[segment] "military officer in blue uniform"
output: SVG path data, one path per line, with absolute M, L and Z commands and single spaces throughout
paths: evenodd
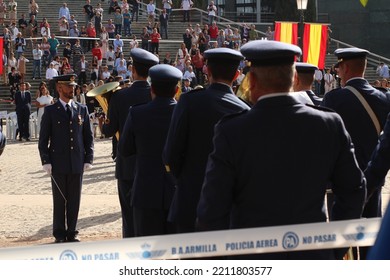
M 144 103 L 151 101 L 150 85 L 147 80 L 149 68 L 159 63 L 158 58 L 153 54 L 140 48 L 131 49 L 131 56 L 133 60 L 132 73 L 134 81 L 131 86 L 115 92 L 112 96 L 109 105 L 106 122 L 103 126 L 103 134 L 107 137 L 113 136 L 118 132 L 120 137 L 127 117 L 129 108 L 134 105 Z M 118 190 L 122 216 L 122 233 L 123 237 L 134 237 L 133 214 L 131 204 L 131 190 L 134 178 L 135 156 L 125 156 L 117 153 L 115 175 L 118 180 Z
M 356 162 L 352 142 L 339 115 L 329 110 L 302 104 L 291 90 L 295 73 L 294 57 L 301 54 L 301 49 L 297 46 L 275 41 L 257 40 L 246 44 L 241 49 L 242 54 L 252 63 L 249 74 L 251 101 L 256 104 L 248 111 L 225 117 L 216 125 L 213 143 L 214 149 L 209 158 L 202 191 L 197 211 L 197 226 L 199 230 L 219 230 L 321 222 L 326 222 L 326 214 L 324 208 L 324 198 L 328 182 L 333 181 L 333 190 L 337 198 L 333 210 L 334 219 L 339 220 L 360 218 L 365 197 L 365 184 L 364 177 Z M 309 250 L 311 251 L 287 252 L 271 254 L 243 255 L 242 259 L 336 259 L 335 250 Z
M 195 90 L 181 95 L 173 114 L 166 144 L 164 149 L 163 158 L 168 170 L 173 174 L 177 181 L 177 186 L 170 213 L 169 219 L 176 224 L 178 232 L 191 232 L 195 231 L 196 208 L 199 198 L 208 156 L 212 149 L 212 140 L 214 132 L 214 125 L 225 115 L 239 112 L 250 109 L 243 101 L 236 97 L 232 89 L 232 83 L 239 74 L 238 66 L 243 57 L 240 52 L 226 48 L 216 48 L 205 52 L 204 57 L 207 61 L 207 69 L 210 85 L 207 89 Z
M 86 106 L 73 101 L 75 87 L 77 84 L 75 80 L 76 75 L 72 75 L 55 76 L 56 88 L 59 94 L 59 99 L 55 104 L 46 107 L 41 122 L 41 128 L 38 147 L 44 171 L 51 175 L 53 198 L 53 233 L 56 243 L 69 242 L 78 242 L 77 236 L 78 232 L 76 228 L 80 204 L 80 199 L 82 186 L 83 172 L 92 168 L 93 158 L 93 135 L 90 124 L 90 120 L 88 110 Z
M 337 66 L 339 76 L 341 80 L 342 87 L 328 92 L 324 97 L 321 105 L 332 109 L 338 113 L 342 118 L 354 144 L 357 161 L 361 170 L 365 170 L 378 141 L 378 137 L 384 126 L 387 116 L 390 111 L 390 100 L 388 95 L 373 87 L 364 78 L 367 61 L 366 56 L 370 53 L 366 50 L 357 48 L 342 48 L 335 51 L 338 61 Z M 381 190 L 377 189 L 371 196 L 364 207 L 363 217 L 369 218 L 382 216 L 381 209 Z M 373 116 L 371 117 L 363 102 L 366 102 L 368 107 L 372 110 Z M 363 248 L 360 253 L 361 258 L 365 258 L 366 252 Z M 355 89 L 362 100 L 362 102 L 354 93 Z
M 305 92 L 310 99 L 314 105 L 320 105 L 323 99 L 317 96 L 316 96 L 312 90 L 312 88 L 314 80 L 314 72 L 319 68 L 316 66 L 308 63 L 298 62 L 295 65 L 297 74 L 294 80 L 293 89 L 296 92 L 302 91 Z
M 179 82 L 182 77 L 182 72 L 178 69 L 170 65 L 163 64 L 154 66 L 149 70 L 149 74 L 151 81 L 151 89 L 152 101 L 148 103 L 131 107 L 118 146 L 118 153 L 125 157 L 136 155 L 136 169 L 133 187 L 132 203 L 136 236 L 160 235 L 174 232 L 173 226 L 167 220 L 168 212 L 174 192 L 174 182 L 172 176 L 166 172 L 161 156 L 166 139 L 173 111 L 176 104 L 174 97 L 179 89 Z

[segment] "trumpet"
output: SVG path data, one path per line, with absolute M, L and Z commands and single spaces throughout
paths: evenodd
M 94 97 L 98 102 L 106 116 L 107 116 L 108 112 L 109 104 L 112 94 L 118 90 L 121 89 L 120 84 L 119 82 L 110 82 L 97 87 L 96 87 L 88 92 L 87 95 L 89 97 Z M 119 139 L 119 133 L 118 131 L 115 135 L 117 139 L 118 141 Z

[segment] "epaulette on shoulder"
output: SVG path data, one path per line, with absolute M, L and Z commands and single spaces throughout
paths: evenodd
M 239 112 L 226 115 L 221 118 L 220 122 L 222 122 L 230 120 L 241 115 L 243 115 L 250 111 L 245 109 Z
M 330 112 L 335 112 L 335 111 L 327 107 L 313 105 L 311 104 L 304 104 L 307 106 L 321 111 Z

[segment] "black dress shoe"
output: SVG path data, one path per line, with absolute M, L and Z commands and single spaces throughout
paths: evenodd
M 28 142 L 32 140 L 30 138 L 26 138 L 26 142 L 27 140 Z
M 62 243 L 66 242 L 66 239 L 62 238 L 56 238 L 55 241 L 55 243 Z
M 67 238 L 67 242 L 80 242 L 80 240 L 74 237 L 70 238 Z

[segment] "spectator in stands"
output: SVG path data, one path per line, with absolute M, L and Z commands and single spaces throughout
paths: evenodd
M 134 33 L 131 37 L 130 42 L 129 40 L 129 45 L 130 51 L 135 48 L 138 48 L 139 44 L 137 40 L 137 38 L 135 34 Z
M 21 76 L 20 81 L 23 82 L 25 81 L 26 69 L 26 63 L 30 61 L 25 57 L 23 53 L 22 53 L 19 58 L 18 61 L 17 68 L 20 75 Z
M 184 60 L 188 53 L 188 48 L 187 50 L 186 46 L 184 42 L 182 44 L 181 42 L 180 48 L 178 50 L 177 56 L 177 60 L 180 60 L 183 66 L 184 64 Z
M 71 45 L 68 41 L 68 43 L 66 43 L 65 48 L 63 50 L 63 57 L 65 57 L 69 60 L 67 61 L 70 61 L 72 54 Z
M 113 19 L 109 19 L 107 25 L 106 24 L 106 29 L 108 33 L 110 39 L 114 39 L 115 35 L 115 26 L 112 20 Z
M 80 39 L 80 43 L 82 47 L 84 52 L 88 51 L 87 50 L 87 48 L 88 42 L 86 38 L 88 37 L 88 35 L 86 29 L 84 26 L 81 26 L 80 34 L 79 37 L 83 39 Z
M 158 55 L 159 53 L 159 42 L 161 38 L 160 34 L 158 32 L 157 28 L 155 28 L 154 27 L 153 32 L 150 37 L 151 41 L 151 52 Z
M 97 36 L 98 37 L 99 37 L 102 29 L 103 12 L 103 8 L 101 8 L 101 4 L 99 3 L 97 3 L 97 7 L 94 10 L 94 23 Z
M 183 81 L 183 85 L 181 89 L 182 93 L 186 93 L 192 90 L 193 89 L 190 85 L 190 81 L 188 77 L 184 77 L 184 75 L 182 81 Z
M 216 39 L 218 47 L 224 47 L 225 37 L 225 35 L 224 30 L 220 29 L 222 30 L 219 30 L 218 35 Z
M 23 38 L 24 37 L 26 36 L 26 32 L 28 24 L 27 20 L 26 20 L 24 12 L 23 14 L 22 12 L 21 17 L 18 21 L 18 26 L 19 30 L 22 34 Z
M 147 10 L 148 20 L 153 26 L 155 19 L 155 17 L 156 13 L 155 15 L 156 8 L 154 2 L 154 0 L 150 0 L 148 5 L 147 6 Z
M 126 9 L 129 10 L 129 5 L 127 1 L 128 0 L 122 0 L 120 7 L 121 9 L 122 14 Z
M 0 0 L 0 24 L 3 25 L 4 25 L 5 14 L 7 10 L 7 6 L 5 2 L 3 1 L 5 0 Z
M 54 100 L 49 91 L 45 82 L 41 81 L 43 82 L 40 82 L 39 87 L 36 93 L 36 107 L 38 108 L 37 121 L 37 130 L 39 134 L 41 121 L 44 111 L 45 107 L 54 103 Z
M 165 9 L 168 15 L 169 17 L 172 11 L 172 4 L 173 6 L 172 0 L 162 0 L 163 8 L 164 9 Z
M 119 52 L 118 51 L 121 53 L 122 53 L 124 44 L 123 40 L 121 39 L 121 35 L 119 34 L 117 34 L 114 41 L 113 40 L 113 44 L 115 52 Z
M 202 56 L 199 49 L 197 49 L 195 54 L 196 55 L 192 56 L 192 62 L 195 69 L 195 73 L 198 84 L 203 84 L 203 76 L 202 72 L 204 65 L 204 61 L 203 54 Z
M 123 16 L 121 13 L 120 8 L 116 9 L 114 16 L 115 33 L 115 35 L 120 34 L 120 35 L 122 34 L 122 30 Z
M 12 101 L 14 100 L 16 91 L 18 91 L 19 87 L 19 83 L 21 79 L 21 77 L 16 68 L 16 65 L 15 67 L 11 67 L 11 70 L 8 75 L 8 79 L 10 88 L 10 96 Z
M 192 36 L 189 29 L 186 29 L 185 33 L 183 35 L 183 41 L 188 51 L 191 47 L 192 43 Z
M 390 75 L 389 74 L 389 69 L 388 65 L 383 62 L 381 62 L 379 66 L 378 66 L 376 71 L 378 75 L 382 78 L 388 79 Z
M 164 64 L 174 65 L 174 61 L 171 57 L 171 56 L 170 52 L 166 52 L 165 57 L 163 61 Z
M 258 38 L 258 34 L 255 28 L 257 27 L 253 24 L 251 24 L 249 32 L 249 39 L 250 41 L 255 40 L 259 39 Z
M 110 71 L 109 71 L 107 66 L 103 66 L 102 69 L 103 70 L 100 77 L 101 77 L 101 78 L 105 83 L 108 80 L 111 74 Z
M 321 83 L 323 79 L 323 74 L 322 70 L 318 69 L 316 69 L 314 74 L 315 78 L 314 85 L 315 83 L 315 92 L 317 96 L 321 96 L 322 95 L 321 88 Z
M 88 42 L 87 51 L 90 51 L 94 45 L 97 36 L 95 27 L 91 21 L 88 25 L 87 30 L 86 28 L 87 36 L 92 39 L 88 39 Z
M 219 30 L 217 25 L 215 21 L 214 21 L 210 27 L 209 28 L 208 33 L 210 37 L 210 41 L 216 41 L 219 33 Z
M 233 46 L 236 45 L 238 45 L 238 49 L 241 45 L 241 36 L 239 32 L 238 28 L 234 28 L 232 38 Z
M 99 71 L 98 58 L 95 56 L 92 57 L 91 65 L 90 82 L 96 85 L 97 85 L 98 80 L 99 76 Z
M 48 42 L 50 46 L 49 53 L 50 51 L 49 62 L 51 62 L 53 58 L 57 55 L 58 48 L 60 44 L 57 38 L 56 38 L 54 33 L 51 33 L 51 36 L 49 40 L 48 38 Z
M 48 43 L 48 39 L 47 37 L 43 37 L 42 40 L 41 49 L 43 53 L 42 58 L 42 66 L 46 68 L 45 69 L 49 66 L 50 60 L 49 62 L 50 52 L 50 44 Z
M 72 29 L 73 29 L 74 25 L 77 25 L 78 24 L 77 20 L 76 20 L 74 15 L 72 15 L 70 16 L 69 25 L 69 30 Z
M 168 39 L 168 28 L 169 14 L 168 14 L 166 9 L 164 8 L 163 8 L 162 12 L 159 17 L 160 27 L 161 28 L 160 32 L 162 36 L 163 39 Z
M 55 70 L 60 74 L 61 61 L 59 55 L 56 55 L 52 61 L 53 65 Z
M 15 40 L 15 49 L 17 54 L 16 59 L 20 59 L 19 58 L 24 51 L 26 45 L 26 41 L 25 40 L 22 36 L 21 32 L 19 32 Z
M 62 16 L 59 21 L 59 27 L 60 35 L 64 37 L 68 36 L 69 28 L 69 23 L 65 16 Z M 63 45 L 67 41 L 63 38 L 61 40 Z
M 217 8 L 215 4 L 214 5 L 214 1 L 211 1 L 207 8 L 208 14 L 209 24 L 213 24 L 212 23 L 215 19 L 215 17 L 217 13 Z
M 28 6 L 29 12 L 29 16 L 34 15 L 36 18 L 37 16 L 39 11 L 39 7 L 37 3 L 36 4 L 35 0 L 30 0 L 30 2 Z
M 182 0 L 181 5 L 181 7 L 183 11 L 183 22 L 187 22 L 186 21 L 190 22 L 190 11 L 193 5 L 193 4 L 192 0 Z
M 35 15 L 31 15 L 29 22 L 28 20 L 27 32 L 27 36 L 32 37 L 37 37 L 38 31 L 38 21 L 36 19 Z
M 62 58 L 62 62 L 60 70 L 60 74 L 63 75 L 69 74 L 73 74 L 74 71 L 73 70 L 68 60 L 68 58 L 64 57 Z
M 138 0 L 132 0 L 132 16 L 131 21 L 133 22 L 134 20 L 134 16 L 135 18 L 135 22 L 138 22 L 139 9 L 139 5 L 140 1 Z
M 61 19 L 63 15 L 67 21 L 70 21 L 70 11 L 68 7 L 67 8 L 67 3 L 63 3 L 62 7 L 59 10 L 59 17 L 57 18 Z
M 123 13 L 123 36 L 127 38 L 131 36 L 131 16 L 129 10 L 130 9 L 125 9 Z
M 114 13 L 115 13 L 116 9 L 119 8 L 118 1 L 116 0 L 110 0 L 109 4 L 109 8 L 108 12 L 109 14 Z
M 33 56 L 33 72 L 32 77 L 34 81 L 36 78 L 41 79 L 41 62 L 43 54 L 39 44 L 37 44 L 35 48 L 32 52 Z
M 87 72 L 89 68 L 89 64 L 87 60 L 85 60 L 85 56 L 82 54 L 80 57 L 80 58 L 76 63 L 74 68 L 76 73 L 78 77 L 78 84 L 81 85 L 86 83 L 87 73 Z
M 274 30 L 273 32 L 271 26 L 268 26 L 266 33 L 266 39 L 269 40 L 274 40 Z
M 125 65 L 123 60 L 120 60 L 119 64 L 116 69 L 117 69 L 117 75 L 123 77 L 121 78 L 126 79 L 126 77 L 127 67 Z
M 52 96 L 55 96 L 55 83 L 52 79 L 57 76 L 58 76 L 58 72 L 54 67 L 54 62 L 52 62 L 49 64 L 49 68 L 47 68 L 46 73 L 46 77 L 48 88 Z
M 114 67 L 115 59 L 115 52 L 112 45 L 109 45 L 109 49 L 106 53 L 106 64 L 108 68 L 108 70 L 112 73 Z
M 193 70 L 193 66 L 191 65 L 190 64 L 185 72 L 184 71 L 183 78 L 185 79 L 189 79 L 190 83 L 190 85 L 193 89 L 197 84 L 197 81 L 196 76 Z
M 75 86 L 75 88 L 74 92 L 75 92 L 73 100 L 76 102 L 78 102 L 84 105 L 86 104 L 86 97 L 83 92 L 82 94 L 81 86 L 79 85 Z
M 72 48 L 73 63 L 72 64 L 74 70 L 76 65 L 76 64 L 80 59 L 81 57 L 84 53 L 82 46 L 80 44 L 80 40 L 78 39 L 76 39 L 75 43 Z
M 96 57 L 97 58 L 97 62 L 99 69 L 102 65 L 102 60 L 103 56 L 102 53 L 101 48 L 98 42 L 95 42 L 94 47 L 92 49 L 92 53 L 93 57 Z
M 44 37 L 50 37 L 50 25 L 46 22 L 40 29 L 41 36 Z M 65 36 L 63 35 L 61 34 L 61 36 Z M 65 37 L 67 35 L 66 33 Z
M 108 51 L 108 47 L 109 41 L 108 42 L 109 37 L 108 32 L 107 32 L 105 27 L 102 27 L 102 30 L 100 34 L 100 38 L 101 46 L 102 55 L 104 58 L 107 51 Z
M 141 40 L 141 48 L 145 50 L 149 50 L 149 42 L 150 34 L 147 29 L 147 27 L 143 27 L 142 32 L 140 36 Z
M 250 27 L 245 23 L 243 23 L 241 27 L 241 37 L 243 41 L 245 38 L 246 42 L 249 41 L 249 35 Z
M 85 18 L 85 27 L 87 27 L 89 22 L 91 22 L 92 19 L 94 15 L 93 10 L 93 8 L 91 4 L 90 5 L 90 0 L 86 0 L 86 4 L 83 6 L 83 10 Z
M 72 37 L 69 40 L 70 45 L 71 43 L 71 48 L 72 48 L 74 44 L 75 44 L 77 39 L 76 38 L 80 36 L 80 32 L 78 28 L 78 26 L 79 25 L 75 24 L 72 26 L 74 27 L 69 30 L 69 37 Z
M 207 36 L 209 36 L 209 35 L 207 34 L 207 30 L 204 32 L 199 33 L 198 44 L 199 49 L 201 54 L 203 54 L 205 50 L 209 49 L 208 48 L 209 40 L 205 35 L 206 32 Z
M 17 18 L 17 6 L 18 6 L 16 1 L 14 0 L 10 0 L 8 4 L 9 16 L 10 22 L 15 22 Z
M 4 53 L 5 53 L 8 58 L 10 54 L 11 46 L 12 36 L 9 29 L 8 28 L 4 28 L 3 37 L 3 43 Z

